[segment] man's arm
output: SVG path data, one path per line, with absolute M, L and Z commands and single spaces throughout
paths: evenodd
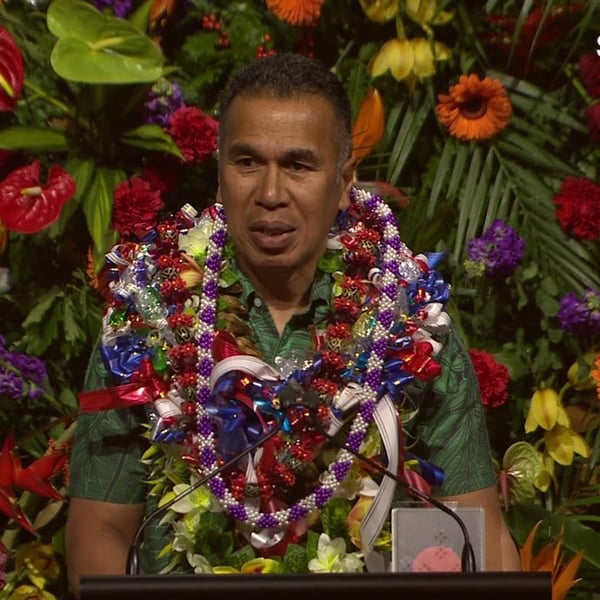
M 141 523 L 144 512 L 144 504 L 122 504 L 72 497 L 70 500 L 66 528 L 66 549 L 69 584 L 77 597 L 79 592 L 79 578 L 84 575 L 125 574 L 128 552 L 138 527 Z
M 520 571 L 520 562 L 518 549 L 509 532 L 503 517 L 496 487 L 492 486 L 480 490 L 459 495 L 439 498 L 443 501 L 456 502 L 460 508 L 475 508 L 480 507 L 484 509 L 485 531 L 485 545 L 486 571 Z

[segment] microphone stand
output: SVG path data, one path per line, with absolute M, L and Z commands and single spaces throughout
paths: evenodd
M 231 467 L 240 459 L 254 451 L 265 443 L 279 432 L 284 422 L 284 418 L 278 414 L 279 419 L 275 427 L 251 445 L 237 454 L 231 459 L 206 475 L 185 490 L 178 494 L 168 502 L 159 507 L 144 519 L 138 528 L 133 539 L 128 553 L 126 571 L 127 575 L 139 575 L 140 566 L 139 553 L 142 542 L 142 537 L 147 525 L 165 513 L 172 506 L 177 502 L 184 498 L 209 481 L 215 476 Z
M 475 555 L 465 523 L 453 510 L 440 501 L 428 494 L 420 490 L 377 462 L 362 454 L 353 450 L 345 444 L 342 444 L 326 431 L 323 428 L 315 416 L 313 407 L 306 404 L 295 404 L 294 406 L 306 409 L 310 412 L 314 428 L 321 434 L 330 440 L 335 446 L 348 452 L 383 475 L 391 478 L 412 496 L 424 501 L 434 506 L 451 517 L 457 523 L 461 530 L 463 538 L 463 546 L 461 554 L 461 569 L 463 573 L 477 572 Z

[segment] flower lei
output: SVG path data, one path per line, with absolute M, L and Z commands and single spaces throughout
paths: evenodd
M 292 387 L 300 397 L 307 393 L 319 398 L 318 416 L 325 427 L 351 416 L 340 450 L 307 494 L 289 503 L 261 503 L 266 509 L 246 498 L 247 482 L 238 470 L 212 476 L 207 486 L 228 516 L 256 531 L 286 527 L 323 508 L 339 491 L 366 436 L 380 398 L 386 394 L 402 407 L 405 385 L 415 377 L 425 380 L 435 377 L 441 370 L 433 358 L 442 346 L 431 335 L 447 330 L 448 321 L 443 309 L 449 289 L 423 255 L 414 257 L 400 239 L 392 211 L 380 197 L 353 187 L 350 209 L 341 215 L 331 237 L 327 257 L 335 256 L 331 270 L 336 270 L 342 258 L 346 274 L 334 284 L 333 317 L 326 330 L 318 332 L 315 343 L 317 350 L 311 362 L 265 381 L 237 370 L 226 375 L 226 386 L 215 380 L 215 347 L 222 333 L 217 326 L 227 238 L 226 220 L 222 205 L 214 205 L 198 218 L 188 204 L 176 215 L 159 224 L 148 240 L 116 246 L 107 258 L 112 271 L 111 289 L 114 298 L 105 315 L 104 344 L 105 357 L 126 388 L 128 402 L 153 404 L 152 441 L 179 444 L 185 459 L 200 476 L 211 474 L 224 462 L 219 445 L 233 424 L 218 416 L 223 403 L 214 397 L 225 394 L 225 408 L 237 402 L 241 411 L 255 414 L 265 430 L 281 408 L 280 395 Z M 285 416 L 285 431 L 278 434 L 280 455 L 295 453 L 289 464 L 303 464 L 299 451 L 316 441 L 314 429 L 301 408 Z M 200 278 L 201 292 L 199 301 L 185 281 L 189 265 L 181 248 L 200 228 L 208 236 Z M 258 487 L 270 497 L 277 485 L 292 488 L 294 471 L 281 467 L 278 480 Z M 244 441 L 248 447 L 248 432 L 242 429 Z M 313 456 L 305 451 L 304 463 Z M 123 363 L 131 363 L 123 373 Z

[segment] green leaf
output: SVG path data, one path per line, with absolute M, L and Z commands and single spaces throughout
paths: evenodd
M 67 150 L 68 146 L 66 137 L 63 133 L 46 128 L 26 127 L 18 127 L 8 127 L 0 132 L 0 149 L 5 150 L 26 150 L 33 153 L 40 152 L 58 152 Z
M 95 173 L 94 179 L 82 201 L 83 210 L 85 215 L 89 233 L 92 239 L 97 256 L 103 256 L 106 252 L 110 243 L 111 223 L 114 188 L 118 182 L 125 179 L 124 173 L 120 170 L 104 168 L 98 168 Z
M 58 39 L 52 51 L 50 58 L 51 65 L 57 74 L 67 80 L 95 84 L 116 84 L 150 82 L 154 81 L 160 77 L 164 58 L 161 51 L 148 37 L 128 21 L 102 14 L 91 5 L 80 0 L 55 0 L 50 5 L 47 15 L 48 28 Z
M 308 570 L 308 563 L 307 552 L 304 547 L 294 544 L 288 544 L 283 560 L 285 573 L 306 573 Z
M 121 141 L 125 144 L 135 147 L 172 154 L 179 158 L 183 158 L 182 154 L 172 137 L 165 132 L 160 126 L 153 124 L 146 124 L 125 132 L 121 136 Z

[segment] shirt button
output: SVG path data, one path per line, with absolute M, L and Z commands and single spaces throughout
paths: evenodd
M 253 301 L 254 306 L 257 308 L 258 308 L 262 307 L 263 303 L 263 302 L 259 297 L 255 297 Z

